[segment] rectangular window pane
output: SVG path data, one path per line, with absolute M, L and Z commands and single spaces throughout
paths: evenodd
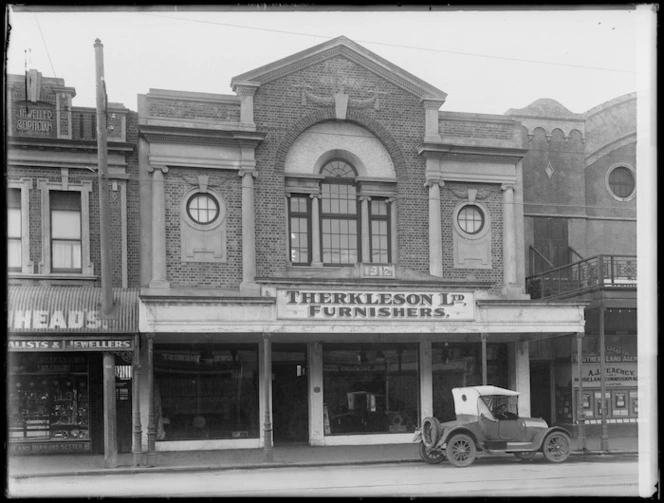
M 9 238 L 21 238 L 21 209 L 12 208 L 8 208 L 7 213 L 8 220 L 7 225 L 7 233 Z
M 80 220 L 80 212 L 55 210 L 51 212 L 52 217 L 51 224 L 51 234 L 54 239 L 80 239 L 81 235 Z
M 419 423 L 419 398 L 418 357 L 417 346 L 412 344 L 379 344 L 370 346 L 325 344 L 323 348 L 323 381 L 324 402 L 327 404 L 330 428 L 326 435 L 385 433 L 403 433 L 412 431 Z
M 290 221 L 290 262 L 296 264 L 306 264 L 310 262 L 309 253 L 309 222 L 310 216 L 308 212 L 309 208 L 307 196 L 292 196 L 289 201 Z
M 50 199 L 50 209 L 80 211 L 81 205 L 81 193 L 77 191 L 50 191 L 49 195 Z
M 21 240 L 13 239 L 9 239 L 8 242 L 7 255 L 8 253 L 8 268 L 13 269 L 21 269 L 22 265 L 22 245 Z
M 155 348 L 155 417 L 158 441 L 223 439 L 228 438 L 257 438 L 259 434 L 258 391 L 258 347 L 192 345 L 187 347 Z
M 54 240 L 52 243 L 53 269 L 74 270 L 81 270 L 81 246 L 80 242 L 72 241 L 60 241 Z

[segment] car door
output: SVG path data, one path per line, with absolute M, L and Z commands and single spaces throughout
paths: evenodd
M 525 428 L 521 419 L 502 419 L 498 421 L 498 430 L 500 439 L 510 441 L 525 441 Z

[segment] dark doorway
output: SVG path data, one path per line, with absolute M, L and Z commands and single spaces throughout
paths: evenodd
M 308 443 L 308 379 L 306 363 L 306 344 L 272 344 L 272 371 L 273 377 L 272 386 L 273 438 L 275 444 L 294 443 Z
M 551 426 L 551 395 L 550 362 L 546 361 L 530 361 L 530 375 L 531 417 L 539 417 L 545 420 Z
M 127 364 L 116 365 L 116 382 L 115 380 L 116 395 L 118 452 L 121 453 L 130 453 L 132 449 L 132 366 Z
M 544 257 L 549 261 L 549 264 L 543 262 L 538 256 L 531 266 L 531 274 L 538 274 L 547 270 L 553 267 L 559 267 L 567 264 L 571 261 L 568 237 L 568 220 L 565 218 L 543 217 L 533 217 L 534 233 L 534 248 Z

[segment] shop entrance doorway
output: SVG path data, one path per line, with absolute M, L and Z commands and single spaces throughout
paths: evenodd
M 273 376 L 272 387 L 273 437 L 275 445 L 291 443 L 308 443 L 308 374 L 306 364 L 306 344 L 272 344 L 272 372 Z
M 540 417 L 545 420 L 551 426 L 551 397 L 550 362 L 544 361 L 530 360 L 530 377 L 531 413 L 531 417 Z

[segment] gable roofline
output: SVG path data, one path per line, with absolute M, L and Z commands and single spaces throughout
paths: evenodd
M 343 56 L 357 64 L 377 74 L 393 84 L 409 92 L 422 100 L 428 100 L 444 102 L 447 94 L 356 43 L 344 36 L 341 36 L 237 76 L 231 79 L 231 86 L 234 92 L 237 86 L 252 84 L 262 85 L 304 68 L 339 55 Z

